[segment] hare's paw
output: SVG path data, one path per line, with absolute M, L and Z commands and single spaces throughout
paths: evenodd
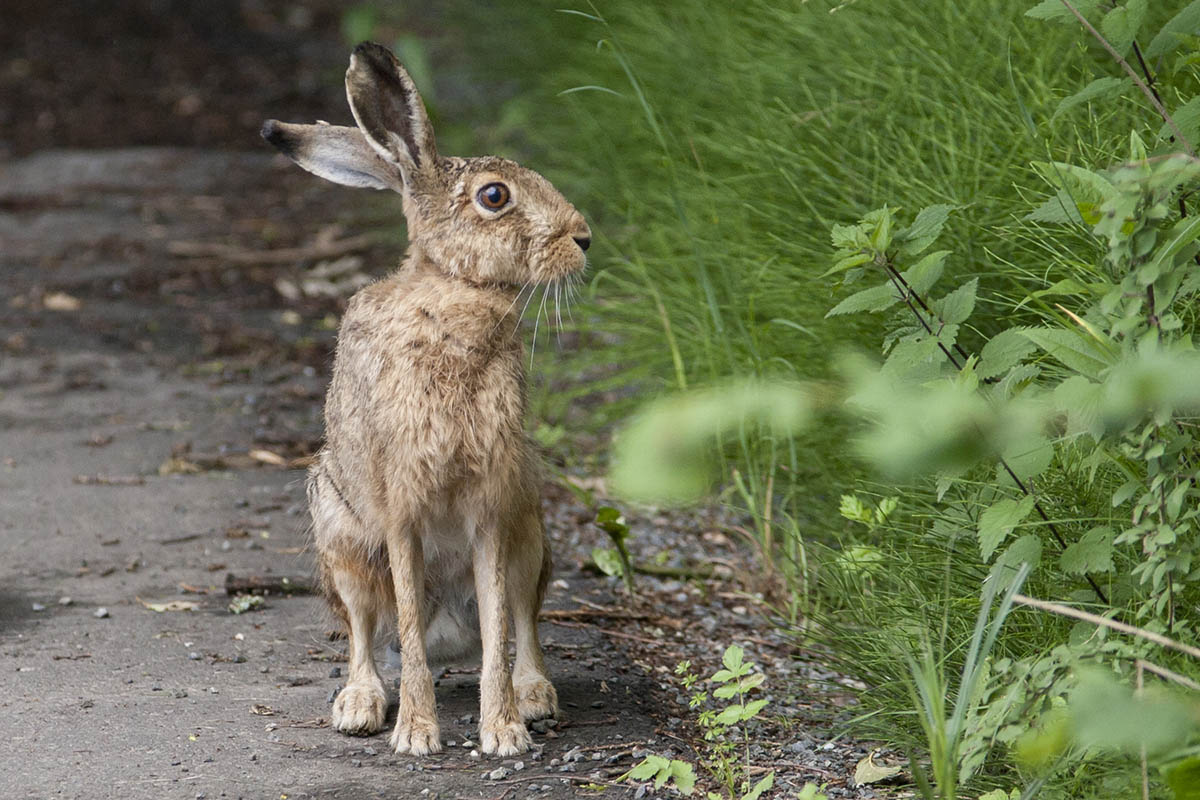
M 518 711 L 522 720 L 527 722 L 556 716 L 558 711 L 557 693 L 552 684 L 543 677 L 514 686 Z
M 335 698 L 332 713 L 332 725 L 336 730 L 353 735 L 368 735 L 379 731 L 384 725 L 386 710 L 386 695 L 380 683 L 351 683 L 341 690 Z
M 436 723 L 399 719 L 389 741 L 395 752 L 403 754 L 407 753 L 416 756 L 423 756 L 442 751 L 439 728 Z
M 529 750 L 532 744 L 531 736 L 522 722 L 512 722 L 494 725 L 481 725 L 481 749 L 483 753 L 503 757 L 513 756 Z

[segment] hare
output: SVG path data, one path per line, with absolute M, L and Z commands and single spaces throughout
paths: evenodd
M 347 97 L 358 127 L 265 122 L 261 135 L 304 169 L 342 185 L 393 190 L 401 195 L 410 246 L 398 272 L 357 292 L 342 319 L 325 409 L 326 441 L 309 473 L 307 486 L 321 582 L 331 607 L 346 625 L 349 637 L 348 680 L 332 707 L 332 726 L 346 734 L 371 734 L 383 728 L 388 700 L 372 652 L 377 623 L 396 619 L 401 658 L 398 718 L 390 742 L 396 752 L 424 755 L 442 750 L 428 656 L 459 657 L 481 651 L 480 732 L 482 752 L 508 757 L 527 750 L 532 742 L 524 722 L 556 714 L 558 697 L 546 674 L 536 622 L 552 566 L 541 513 L 537 455 L 524 433 L 525 376 L 516 300 L 523 288 L 562 280 L 584 269 L 591 231 L 580 213 L 541 175 L 498 157 L 459 158 L 439 156 L 425 107 L 410 77 L 388 49 L 366 42 L 354 50 L 346 76 Z M 508 665 L 508 619 L 515 627 L 515 665 Z

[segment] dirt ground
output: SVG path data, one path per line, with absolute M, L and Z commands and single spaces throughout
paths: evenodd
M 344 643 L 331 639 L 319 601 L 305 592 L 269 594 L 260 609 L 231 614 L 225 581 L 249 576 L 302 588 L 310 573 L 302 467 L 321 440 L 320 411 L 338 312 L 355 287 L 394 266 L 402 248 L 398 202 L 321 183 L 260 146 L 256 132 L 263 117 L 344 119 L 339 76 L 346 57 L 335 4 L 221 0 L 203 4 L 131 0 L 51 4 L 6 2 L 0 37 L 0 657 L 0 798 L 324 798 L 395 797 L 500 798 L 594 796 L 655 796 L 651 787 L 612 783 L 647 751 L 695 759 L 693 714 L 669 672 L 683 658 L 714 669 L 723 645 L 737 640 L 767 670 L 774 714 L 753 754 L 758 771 L 777 770 L 776 797 L 792 796 L 807 780 L 827 785 L 831 797 L 877 797 L 878 789 L 849 787 L 867 746 L 836 737 L 829 725 L 849 702 L 838 676 L 803 658 L 761 622 L 737 575 L 751 563 L 711 514 L 631 516 L 642 559 L 667 551 L 676 565 L 717 564 L 717 576 L 703 583 L 643 577 L 640 603 L 619 598 L 614 583 L 580 568 L 604 537 L 572 495 L 548 484 L 546 509 L 558 564 L 542 632 L 563 709 L 556 727 L 534 731 L 535 750 L 516 759 L 477 758 L 470 744 L 477 713 L 477 671 L 470 665 L 442 672 L 437 690 L 445 753 L 424 760 L 394 755 L 386 735 L 350 739 L 328 729 L 329 703 L 342 680 Z

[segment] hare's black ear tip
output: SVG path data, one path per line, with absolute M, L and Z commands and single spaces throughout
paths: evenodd
M 260 130 L 260 134 L 263 139 L 285 154 L 291 156 L 293 149 L 293 142 L 287 135 L 282 123 L 277 120 L 269 119 L 263 123 Z
M 396 58 L 390 49 L 376 42 L 364 41 L 356 46 L 352 54 L 352 63 L 357 60 L 361 60 L 372 66 L 388 68 L 396 62 Z

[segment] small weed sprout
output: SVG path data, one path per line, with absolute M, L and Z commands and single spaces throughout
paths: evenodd
M 674 670 L 684 689 L 690 692 L 689 707 L 698 711 L 697 722 L 703 734 L 704 749 L 699 762 L 722 791 L 708 791 L 706 800 L 757 800 L 773 786 L 775 775 L 772 770 L 751 786 L 750 735 L 748 723 L 762 714 L 769 702 L 764 699 L 749 699 L 750 693 L 762 686 L 766 675 L 755 671 L 755 665 L 745 660 L 744 649 L 732 644 L 723 653 L 721 669 L 705 682 L 694 672 L 690 661 L 681 661 Z M 685 795 L 692 795 L 696 781 L 693 765 L 687 762 L 649 754 L 645 759 L 619 779 L 654 780 L 656 789 L 669 784 Z M 804 800 L 828 800 L 815 784 L 806 784 L 799 796 Z M 712 700 L 734 700 L 723 708 L 712 708 Z M 703 687 L 705 683 L 716 684 L 711 693 Z

